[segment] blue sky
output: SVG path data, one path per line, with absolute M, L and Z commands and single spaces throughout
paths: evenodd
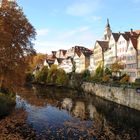
M 101 39 L 103 36 L 103 34 L 106 23 L 107 18 L 109 18 L 111 28 L 113 32 L 117 32 L 121 31 L 121 32 L 130 30 L 131 28 L 135 30 L 140 29 L 140 15 L 139 17 L 140 9 L 140 0 L 17 0 L 18 4 L 22 7 L 25 14 L 33 26 L 36 28 L 37 34 L 34 48 L 39 52 L 44 53 L 49 53 L 52 51 L 56 51 L 60 49 L 67 49 L 73 46 L 78 45 L 84 46 L 88 48 L 93 49 L 96 39 Z

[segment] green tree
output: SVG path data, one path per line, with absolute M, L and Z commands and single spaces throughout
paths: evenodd
M 21 8 L 16 5 L 15 6 L 17 7 L 1 7 L 0 10 L 0 88 L 3 87 L 13 90 L 20 84 L 23 83 L 23 79 L 25 78 L 25 72 L 28 65 L 28 63 L 26 57 L 33 54 L 34 52 L 32 40 L 36 38 L 35 37 L 36 33 L 34 28 L 30 23 L 24 14 Z
M 55 83 L 56 82 L 57 72 L 57 65 L 54 64 L 50 66 L 52 67 L 49 69 L 47 80 L 48 83 Z
M 82 74 L 82 79 L 83 81 L 87 81 L 90 80 L 91 75 L 89 70 L 84 70 L 84 72 Z
M 68 76 L 64 70 L 62 69 L 58 69 L 57 71 L 56 84 L 63 85 L 67 85 L 68 81 Z
M 95 73 L 93 76 L 93 80 L 96 81 L 101 81 L 103 76 L 103 69 L 101 65 L 100 65 L 96 68 Z
M 109 68 L 105 68 L 104 73 L 106 75 L 112 75 L 112 73 L 110 69 Z
M 35 76 L 35 81 L 40 82 L 46 83 L 47 82 L 47 78 L 49 71 L 48 67 L 46 66 L 44 66 L 40 71 L 39 70 Z

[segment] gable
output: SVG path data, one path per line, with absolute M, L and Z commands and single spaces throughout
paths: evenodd
M 99 43 L 96 41 L 93 51 L 96 49 L 102 49 Z

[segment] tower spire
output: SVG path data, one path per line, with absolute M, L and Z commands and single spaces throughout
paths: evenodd
M 109 19 L 107 17 L 107 23 L 106 28 L 110 28 Z
M 104 38 L 105 40 L 109 40 L 112 32 L 111 29 L 108 17 L 107 19 L 107 23 L 104 31 Z

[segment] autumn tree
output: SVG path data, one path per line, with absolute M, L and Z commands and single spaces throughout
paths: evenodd
M 14 6 L 10 7 L 9 6 L 3 7 L 0 8 L 0 88 L 2 87 L 7 88 L 13 90 L 18 85 L 22 83 L 26 69 L 28 64 L 27 60 L 27 56 L 31 55 L 35 52 L 33 48 L 33 44 L 32 42 L 35 38 L 36 33 L 34 28 L 30 23 L 24 14 L 21 8 L 16 4 Z
M 38 53 L 37 54 L 30 57 L 29 60 L 30 58 L 29 63 L 29 70 L 31 70 L 32 71 L 35 67 L 39 65 L 43 65 L 44 61 L 47 57 L 47 55 L 46 54 Z
M 111 65 L 111 71 L 115 73 L 115 74 L 119 74 L 120 77 L 121 71 L 122 70 L 124 69 L 124 65 L 120 63 L 117 61 Z

